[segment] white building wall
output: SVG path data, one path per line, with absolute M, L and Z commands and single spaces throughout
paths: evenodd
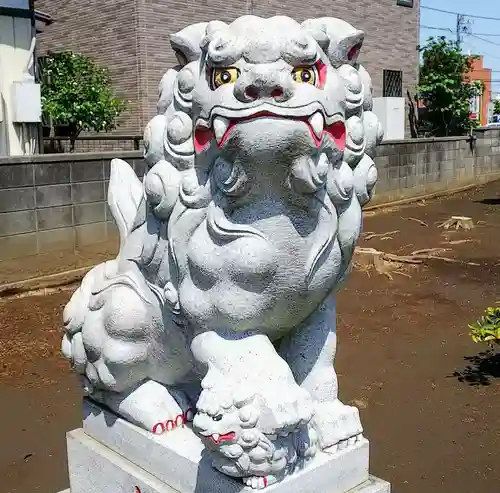
M 31 154 L 35 151 L 37 125 L 13 123 L 12 82 L 22 82 L 29 59 L 33 32 L 30 18 L 14 17 L 0 14 L 0 152 L 0 156 Z M 0 7 L 8 7 L 28 10 L 28 0 L 0 0 Z

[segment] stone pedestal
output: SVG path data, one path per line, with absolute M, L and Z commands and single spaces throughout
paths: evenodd
M 85 400 L 83 428 L 68 433 L 67 442 L 71 493 L 250 493 L 256 491 L 219 473 L 211 467 L 209 458 L 205 454 L 201 443 L 188 426 L 180 427 L 160 435 L 154 435 L 138 428 L 90 401 Z M 390 493 L 390 484 L 368 475 L 369 445 L 366 439 L 348 448 L 332 453 L 321 453 L 310 466 L 282 482 L 268 487 L 265 492 L 273 493 Z

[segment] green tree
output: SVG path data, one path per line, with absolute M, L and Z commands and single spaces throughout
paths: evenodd
M 494 114 L 499 115 L 500 115 L 500 99 L 499 101 L 498 99 L 494 101 Z
M 424 103 L 425 107 L 419 126 L 423 134 L 436 137 L 463 135 L 470 133 L 471 129 L 478 126 L 478 122 L 470 119 L 470 100 L 483 92 L 481 83 L 471 81 L 466 75 L 471 71 L 473 58 L 463 54 L 458 46 L 453 42 L 441 37 L 437 39 L 431 37 L 422 49 L 422 61 L 420 69 L 420 82 L 418 87 L 419 99 Z
M 124 101 L 114 95 L 109 76 L 107 70 L 98 66 L 92 59 L 83 55 L 68 51 L 55 54 L 49 54 L 45 61 L 43 69 L 42 100 L 43 110 L 52 120 L 55 125 L 67 126 L 72 151 L 74 151 L 75 142 L 81 131 L 111 131 L 117 127 L 117 119 L 125 107 Z

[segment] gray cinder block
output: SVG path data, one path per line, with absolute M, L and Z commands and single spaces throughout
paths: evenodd
M 35 164 L 35 185 L 50 185 L 68 183 L 70 182 L 70 162 L 66 161 L 60 161 L 62 162 L 42 163 Z
M 0 166 L 0 189 L 34 186 L 33 175 L 33 164 L 17 164 L 15 165 L 8 165 Z
M 106 222 L 101 222 L 99 223 L 87 224 L 75 226 L 75 244 L 77 248 L 84 246 L 98 243 L 106 241 Z
M 95 181 L 102 181 L 104 177 L 103 164 L 102 160 L 94 160 L 92 161 L 75 161 L 71 163 L 71 179 L 72 183 L 80 182 Z
M 102 222 L 106 220 L 105 213 L 106 204 L 103 202 L 95 202 L 93 203 L 78 204 L 73 206 L 74 212 L 74 224 L 77 225 Z
M 28 233 L 26 234 L 19 234 L 11 236 L 0 237 L 0 259 L 5 260 L 24 257 L 25 256 L 35 255 L 37 252 L 37 233 Z
M 38 232 L 38 253 L 42 253 L 50 251 L 59 251 L 72 250 L 74 247 L 74 231 L 73 227 L 69 227 L 65 228 L 42 231 Z
M 38 230 L 42 230 L 53 229 L 71 226 L 73 225 L 73 213 L 72 208 L 69 204 L 68 206 L 52 207 L 37 210 L 37 220 Z
M 16 188 L 0 190 L 0 212 L 7 212 L 33 209 L 35 204 L 35 199 L 34 188 Z
M 72 191 L 72 200 L 74 204 L 104 201 L 104 186 L 102 181 L 95 181 L 97 182 L 92 182 L 76 183 L 71 185 Z
M 71 189 L 70 185 L 48 185 L 44 186 L 40 186 L 36 188 L 36 202 L 37 208 L 56 206 L 66 205 L 71 203 Z
M 0 236 L 4 236 L 16 234 L 32 232 L 36 230 L 35 221 L 35 210 L 26 210 L 23 211 L 0 213 Z

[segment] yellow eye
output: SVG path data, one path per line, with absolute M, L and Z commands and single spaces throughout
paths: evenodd
M 316 85 L 318 80 L 316 68 L 312 67 L 296 67 L 292 72 L 292 77 L 296 83 L 305 83 L 313 85 Z
M 212 72 L 212 85 L 214 89 L 216 89 L 221 86 L 227 84 L 234 84 L 240 75 L 240 71 L 235 67 L 230 67 L 226 68 L 214 68 Z

